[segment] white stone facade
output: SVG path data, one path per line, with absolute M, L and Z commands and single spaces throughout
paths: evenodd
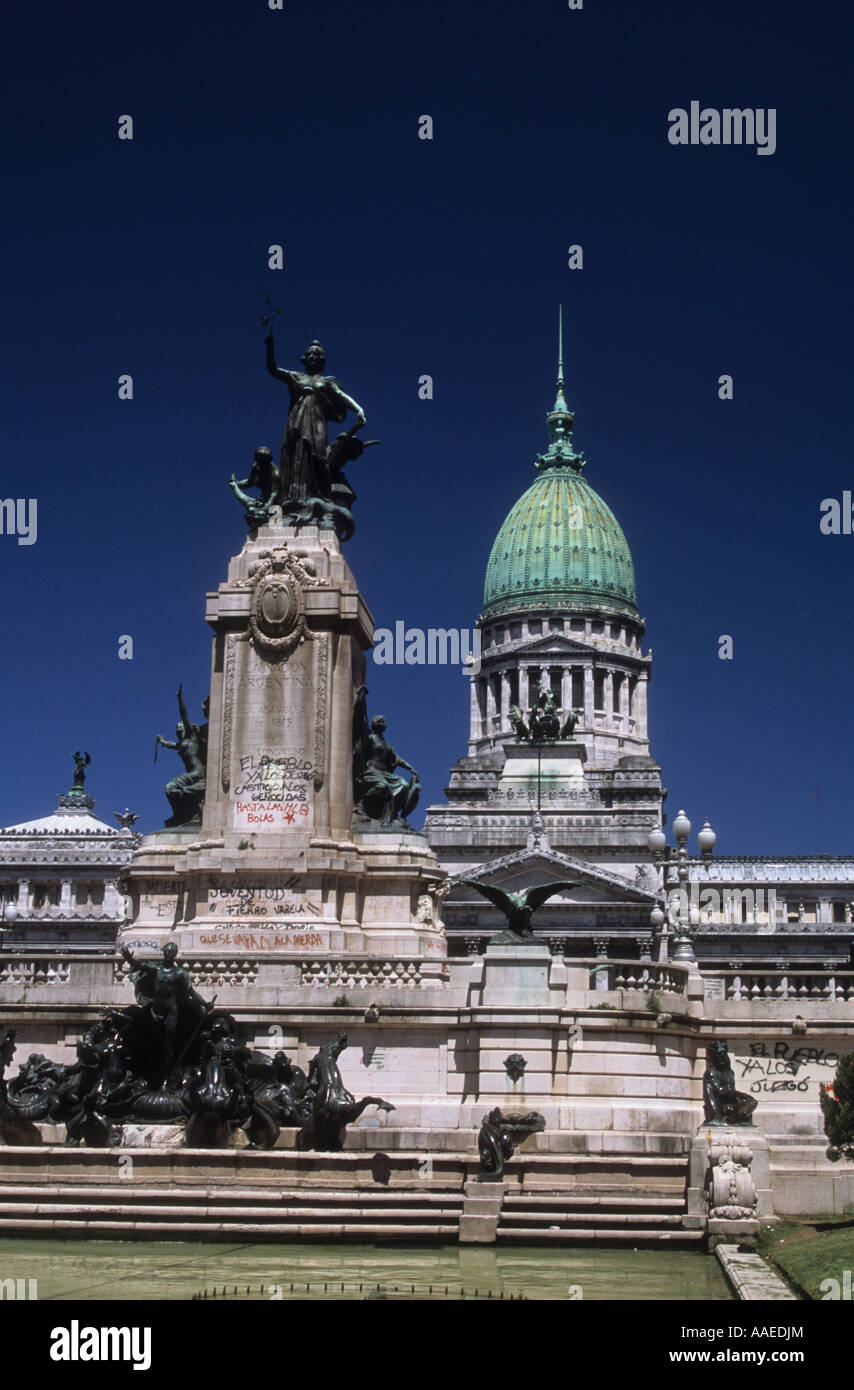
M 94 802 L 90 796 L 60 796 L 60 806 L 52 814 L 0 830 L 0 895 L 5 905 L 2 950 L 16 947 L 74 950 L 113 949 L 125 917 L 125 902 L 119 881 L 140 838 L 128 829 L 118 830 L 97 819 L 93 814 Z M 5 912 L 11 904 L 17 910 L 14 919 L 5 919 Z

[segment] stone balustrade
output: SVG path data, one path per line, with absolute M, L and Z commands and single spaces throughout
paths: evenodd
M 4 986 L 12 987 L 19 996 L 21 988 L 63 986 L 79 989 L 82 996 L 94 1003 L 114 1003 L 116 987 L 121 987 L 124 995 L 130 988 L 130 968 L 122 958 L 112 954 L 88 952 L 50 953 L 0 951 L 0 1000 Z M 427 978 L 433 985 L 443 972 L 444 962 L 428 962 L 414 958 L 363 958 L 335 959 L 302 957 L 288 962 L 286 968 L 294 974 L 293 984 L 298 987 L 368 989 L 410 989 L 422 986 Z M 254 957 L 190 958 L 180 960 L 197 988 L 235 988 L 243 990 L 265 985 L 265 972 L 282 963 Z
M 449 983 L 451 996 L 465 989 L 472 962 L 471 958 L 429 961 L 414 957 L 385 958 L 373 957 L 328 958 L 304 956 L 292 958 L 284 967 L 291 987 L 318 990 L 407 990 Z M 123 997 L 129 990 L 128 967 L 119 955 L 94 951 L 13 951 L 0 951 L 0 998 L 21 998 L 21 990 L 61 988 L 79 992 L 81 999 L 104 1004 L 115 1003 L 117 988 Z M 854 1004 L 854 971 L 708 970 L 703 972 L 707 1011 L 714 1013 L 714 1000 L 730 1003 Z M 591 992 L 637 991 L 647 995 L 655 992 L 685 995 L 689 968 L 679 963 L 595 958 L 567 959 L 566 964 L 589 971 Z M 282 969 L 282 963 L 253 956 L 193 957 L 182 961 L 197 988 L 233 988 L 242 991 L 265 987 L 268 971 Z
M 300 964 L 300 985 L 321 988 L 414 988 L 422 984 L 422 962 L 414 959 L 367 959 L 333 960 L 328 959 L 302 960 Z
M 708 986 L 715 981 L 722 981 L 722 993 L 718 996 L 733 1001 L 779 1000 L 796 1002 L 822 1001 L 841 1002 L 854 1001 L 854 971 L 722 971 L 704 971 L 704 977 L 707 983 L 707 998 L 715 996 Z
M 472 964 L 470 958 L 426 962 L 418 958 L 353 957 L 349 958 L 296 957 L 287 966 L 298 973 L 293 984 L 316 989 L 415 989 L 444 976 L 461 988 Z M 4 952 L 0 952 L 0 986 L 77 986 L 91 1000 L 99 1001 L 108 989 L 111 1003 L 116 986 L 129 986 L 129 966 L 119 955 L 91 952 Z M 688 970 L 678 964 L 592 959 L 572 960 L 571 965 L 590 971 L 592 989 L 661 991 L 684 994 Z M 182 959 L 195 987 L 246 988 L 263 985 L 265 972 L 275 962 L 255 957 L 211 957 Z M 750 997 L 728 993 L 727 997 Z M 854 975 L 850 987 L 854 992 Z
M 258 979 L 259 963 L 257 959 L 243 957 L 219 959 L 215 957 L 196 959 L 181 958 L 180 965 L 189 972 L 194 987 L 216 986 L 220 988 L 227 987 L 242 987 L 255 985 Z M 121 958 L 115 958 L 113 979 L 116 984 L 130 983 L 130 966 Z
M 72 958 L 54 954 L 17 956 L 7 953 L 0 956 L 0 986 L 5 984 L 31 986 L 67 985 L 71 982 Z
M 645 993 L 656 992 L 667 992 L 675 994 L 685 994 L 687 985 L 688 968 L 671 962 L 658 962 L 610 960 L 591 960 L 571 963 L 585 965 L 596 975 L 593 988 L 615 990 L 638 990 Z M 607 978 L 607 987 L 599 982 L 603 975 Z

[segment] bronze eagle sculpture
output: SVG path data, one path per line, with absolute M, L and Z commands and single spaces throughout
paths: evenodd
M 577 883 L 573 881 L 557 881 L 529 887 L 514 894 L 494 885 L 482 883 L 466 877 L 459 882 L 471 886 L 496 906 L 507 919 L 508 930 L 492 939 L 494 944 L 529 943 L 535 939 L 531 926 L 532 913 L 539 908 L 552 896 L 559 891 L 576 887 Z

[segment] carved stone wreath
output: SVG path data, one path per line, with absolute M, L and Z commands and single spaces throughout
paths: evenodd
M 312 635 L 305 622 L 303 598 L 303 588 L 323 585 L 327 581 L 317 580 L 315 567 L 305 551 L 291 551 L 281 548 L 274 551 L 263 551 L 249 567 L 249 576 L 252 587 L 249 621 L 251 643 L 274 658 L 283 659 L 290 655 L 300 643 L 311 639 Z

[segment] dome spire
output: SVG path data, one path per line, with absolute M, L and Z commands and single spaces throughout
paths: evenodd
M 562 305 L 559 305 L 558 367 L 555 404 L 546 417 L 550 443 L 545 454 L 536 456 L 535 465 L 538 470 L 559 467 L 570 467 L 578 473 L 585 465 L 584 455 L 575 452 L 572 446 L 572 434 L 574 423 L 574 416 L 566 401 L 564 391 Z
M 552 413 L 559 412 L 566 414 L 571 414 L 564 395 L 563 350 L 562 304 L 559 308 L 558 362 L 557 393 Z

